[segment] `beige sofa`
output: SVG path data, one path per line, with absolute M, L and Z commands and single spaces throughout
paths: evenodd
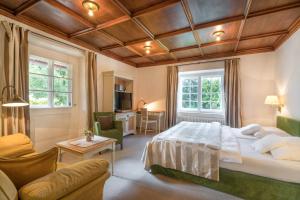
M 83 200 L 87 199 L 92 200 L 101 200 L 103 195 L 103 189 L 105 182 L 110 176 L 108 169 L 109 165 L 107 161 L 99 159 L 90 159 L 92 160 L 87 160 L 71 165 L 62 168 L 30 182 L 23 186 L 18 191 L 13 183 L 10 179 L 4 172 L 0 170 L 0 200 L 54 200 L 58 199 L 65 200 Z M 30 139 L 23 134 L 13 134 L 15 135 L 2 137 L 0 139 L 0 157 L 10 158 L 27 157 L 33 154 L 36 154 L 31 143 Z

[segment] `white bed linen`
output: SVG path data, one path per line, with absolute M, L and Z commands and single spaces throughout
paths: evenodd
M 300 162 L 296 161 L 277 160 L 272 157 L 270 153 L 262 154 L 254 151 L 254 150 L 250 145 L 256 141 L 252 139 L 248 139 L 238 138 L 240 145 L 242 160 L 242 164 L 220 161 L 220 167 L 236 171 L 239 171 L 252 174 L 266 177 L 284 181 L 296 183 L 300 183 Z

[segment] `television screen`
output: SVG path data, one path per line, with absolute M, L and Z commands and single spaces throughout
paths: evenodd
M 131 110 L 132 108 L 132 93 L 120 92 L 115 92 L 115 109 L 116 111 L 121 110 Z

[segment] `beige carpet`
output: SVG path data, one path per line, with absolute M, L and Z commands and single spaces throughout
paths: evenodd
M 152 139 L 152 135 L 144 136 L 142 133 L 137 135 L 132 135 L 124 137 L 124 148 L 121 152 L 117 147 L 115 166 L 115 174 L 107 182 L 104 189 L 104 200 L 179 200 L 224 200 L 239 199 L 230 195 L 216 191 L 210 189 L 202 186 L 174 179 L 160 175 L 153 175 L 143 169 L 143 165 L 140 159 L 142 155 L 144 147 L 147 141 Z M 64 162 L 75 162 L 77 159 L 66 153 L 64 156 Z M 106 152 L 99 156 L 105 159 L 110 159 L 110 153 Z

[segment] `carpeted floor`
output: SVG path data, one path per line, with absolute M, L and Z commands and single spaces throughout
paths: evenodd
M 104 200 L 172 200 L 219 200 L 234 200 L 240 199 L 227 194 L 226 194 L 198 185 L 174 179 L 160 175 L 154 175 L 144 170 L 141 158 L 146 142 L 152 138 L 151 134 L 145 136 L 142 134 L 138 134 L 124 137 L 124 148 L 122 151 L 117 148 L 115 165 L 114 170 L 115 170 L 114 175 L 107 182 L 104 189 Z M 64 156 L 64 162 L 75 162 L 77 159 L 66 153 Z M 105 159 L 110 159 L 110 152 L 106 152 L 99 156 Z

